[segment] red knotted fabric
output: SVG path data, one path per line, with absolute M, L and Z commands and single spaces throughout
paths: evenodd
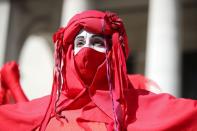
M 37 99 L 27 103 L 19 103 L 15 105 L 0 106 L 0 130 L 21 130 L 25 131 L 34 130 L 48 131 L 57 130 L 106 130 L 111 131 L 115 130 L 120 131 L 127 130 L 131 131 L 153 130 L 157 131 L 164 130 L 197 130 L 197 101 L 194 100 L 180 99 L 175 98 L 167 94 L 161 94 L 157 95 L 146 90 L 147 88 L 147 79 L 142 76 L 136 75 L 128 76 L 127 74 L 125 61 L 126 61 L 128 54 L 128 46 L 126 33 L 121 19 L 113 13 L 96 11 L 85 11 L 73 17 L 65 28 L 61 28 L 54 36 L 55 50 L 55 62 L 53 88 L 50 96 Z M 76 68 L 76 62 L 74 58 L 73 47 L 74 39 L 81 29 L 97 34 L 111 36 L 112 47 L 106 44 L 107 50 L 104 61 L 100 65 L 90 83 L 84 82 Z

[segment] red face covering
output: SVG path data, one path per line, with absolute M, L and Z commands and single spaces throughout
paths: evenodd
M 76 67 L 79 75 L 82 80 L 83 80 L 84 84 L 89 85 L 90 85 L 94 77 L 99 66 L 100 65 L 102 64 L 105 59 L 105 54 L 97 51 L 93 49 L 85 47 L 86 48 L 81 49 L 74 57 Z

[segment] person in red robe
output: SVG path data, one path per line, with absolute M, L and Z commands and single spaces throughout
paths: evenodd
M 29 131 L 33 130 L 46 131 L 77 131 L 83 130 L 88 131 L 161 131 L 197 131 L 197 100 L 177 98 L 165 93 L 156 94 L 148 90 L 149 81 L 145 77 L 138 75 L 128 75 L 126 68 L 126 60 L 128 56 L 128 44 L 127 37 L 122 20 L 114 13 L 90 10 L 76 15 L 72 18 L 66 27 L 60 29 L 54 34 L 53 38 L 55 45 L 55 58 L 54 77 L 52 91 L 50 95 L 27 102 L 19 102 L 16 104 L 9 104 L 0 106 L 0 130 L 13 131 Z

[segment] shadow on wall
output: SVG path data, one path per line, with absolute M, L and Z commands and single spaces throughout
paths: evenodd
M 193 52 L 184 53 L 182 57 L 182 97 L 187 98 L 197 99 L 197 60 L 196 62 L 197 55 L 197 51 L 193 51 Z

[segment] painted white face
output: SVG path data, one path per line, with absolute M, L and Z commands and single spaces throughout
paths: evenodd
M 99 52 L 105 53 L 106 52 L 105 41 L 107 40 L 100 35 L 95 34 L 88 32 L 84 30 L 81 30 L 77 36 L 75 37 L 74 44 L 74 55 L 76 55 L 82 48 L 87 47 L 91 48 Z

